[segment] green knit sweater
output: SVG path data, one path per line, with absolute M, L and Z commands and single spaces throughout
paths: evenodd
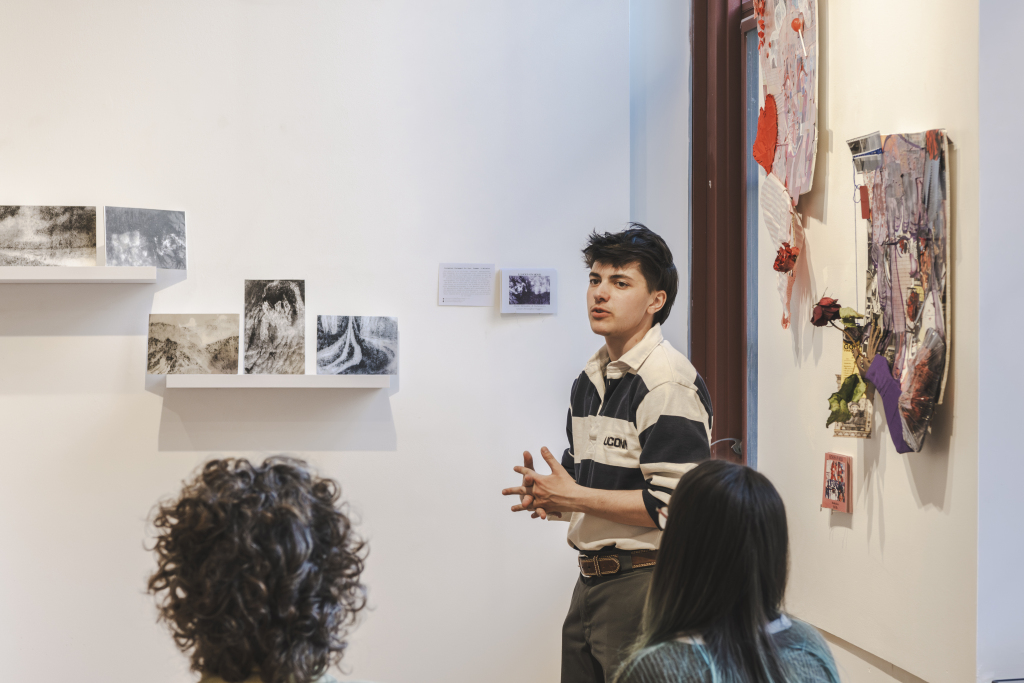
M 617 683 L 735 683 L 725 679 L 713 664 L 710 653 L 699 638 L 669 641 L 640 650 L 635 658 L 626 665 Z M 775 633 L 772 637 L 778 649 L 786 671 L 785 681 L 780 683 L 840 683 L 834 660 L 827 644 L 815 628 L 803 622 L 792 619 L 789 627 Z

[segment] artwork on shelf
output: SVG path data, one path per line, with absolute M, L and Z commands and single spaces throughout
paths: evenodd
M 553 314 L 557 312 L 557 273 L 556 269 L 533 268 L 531 269 L 502 269 L 501 274 L 501 313 L 534 314 Z
M 817 0 L 755 0 L 754 5 L 757 18 L 760 72 L 764 80 L 765 105 L 761 112 L 754 152 L 759 164 L 782 181 L 794 206 L 801 195 L 811 191 L 817 150 L 818 41 Z
M 181 211 L 171 211 L 107 206 L 105 210 L 105 245 L 107 266 L 153 266 L 158 268 L 186 270 L 186 232 L 185 213 Z
M 0 266 L 97 266 L 97 255 L 96 208 L 79 206 L 0 206 Z
M 305 364 L 304 344 L 305 296 L 305 280 L 245 280 L 244 326 L 244 374 L 304 374 Z
M 838 512 L 851 513 L 853 493 L 852 488 L 852 457 L 827 452 L 825 459 L 824 478 L 821 507 Z
M 317 375 L 397 375 L 399 346 L 397 318 L 391 317 L 341 316 L 321 316 L 317 316 Z
M 237 374 L 239 365 L 239 314 L 151 314 L 149 320 L 148 357 L 148 374 Z
M 850 142 L 866 193 L 860 193 L 868 202 L 866 213 L 869 223 L 866 292 L 866 327 L 881 333 L 880 355 L 892 360 L 888 368 L 892 380 L 899 383 L 898 406 L 899 424 L 888 423 L 889 431 L 897 446 L 920 452 L 935 405 L 942 402 L 948 366 L 950 313 L 948 296 L 949 196 L 948 138 L 944 129 L 911 134 L 877 136 L 878 149 L 870 150 L 873 135 Z M 878 386 L 884 397 L 895 394 L 894 387 L 887 391 Z

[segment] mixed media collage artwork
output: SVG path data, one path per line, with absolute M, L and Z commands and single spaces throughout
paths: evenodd
M 148 349 L 148 374 L 237 374 L 239 359 L 239 314 L 151 314 L 149 320 Z
M 948 138 L 944 130 L 930 130 L 924 133 L 867 136 L 851 142 L 856 169 L 862 173 L 861 215 L 869 220 L 866 308 L 867 327 L 881 330 L 892 376 L 899 384 L 898 413 L 900 424 L 889 424 L 890 434 L 899 429 L 908 449 L 920 452 L 935 405 L 941 402 L 948 370 L 950 310 L 947 294 L 949 267 L 949 195 Z
M 851 513 L 853 496 L 852 487 L 852 457 L 831 453 L 826 453 L 821 507 L 827 509 L 838 512 Z
M 77 206 L 0 206 L 0 266 L 96 266 L 97 233 L 96 208 Z
M 804 246 L 802 218 L 795 211 L 800 196 L 811 190 L 816 159 L 818 126 L 817 116 L 818 96 L 818 37 L 817 0 L 755 0 L 754 6 L 757 17 L 759 62 L 764 103 L 759 115 L 756 140 L 752 151 L 754 158 L 767 174 L 767 180 L 762 190 L 761 212 L 777 254 L 774 268 L 778 274 L 780 299 L 783 305 L 782 328 L 788 329 L 790 322 L 790 304 L 796 275 L 795 267 Z
M 392 317 L 326 316 L 317 316 L 317 375 L 398 375 L 398 320 Z

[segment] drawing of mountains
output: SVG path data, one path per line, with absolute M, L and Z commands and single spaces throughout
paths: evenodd
M 148 350 L 148 374 L 236 374 L 238 370 L 238 352 L 239 338 L 237 332 L 238 315 L 230 316 L 151 316 Z M 183 318 L 183 323 L 163 322 L 156 318 Z M 204 324 L 203 318 L 221 318 L 208 324 Z

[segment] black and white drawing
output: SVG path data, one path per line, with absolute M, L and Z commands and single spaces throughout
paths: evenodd
M 186 240 L 184 212 L 107 206 L 105 210 L 106 257 L 108 266 L 154 266 L 158 268 L 186 270 Z
M 502 313 L 555 313 L 557 272 L 553 269 L 502 269 Z
M 151 314 L 149 320 L 148 374 L 237 374 L 239 362 L 239 314 Z
M 305 280 L 245 280 L 244 332 L 245 338 L 244 361 L 244 374 L 304 374 L 305 357 L 304 352 Z
M 59 206 L 0 206 L 0 266 L 96 266 L 96 207 Z
M 398 326 L 396 318 L 385 317 L 329 316 L 317 316 L 317 375 L 345 375 L 350 374 L 373 375 L 398 375 Z

